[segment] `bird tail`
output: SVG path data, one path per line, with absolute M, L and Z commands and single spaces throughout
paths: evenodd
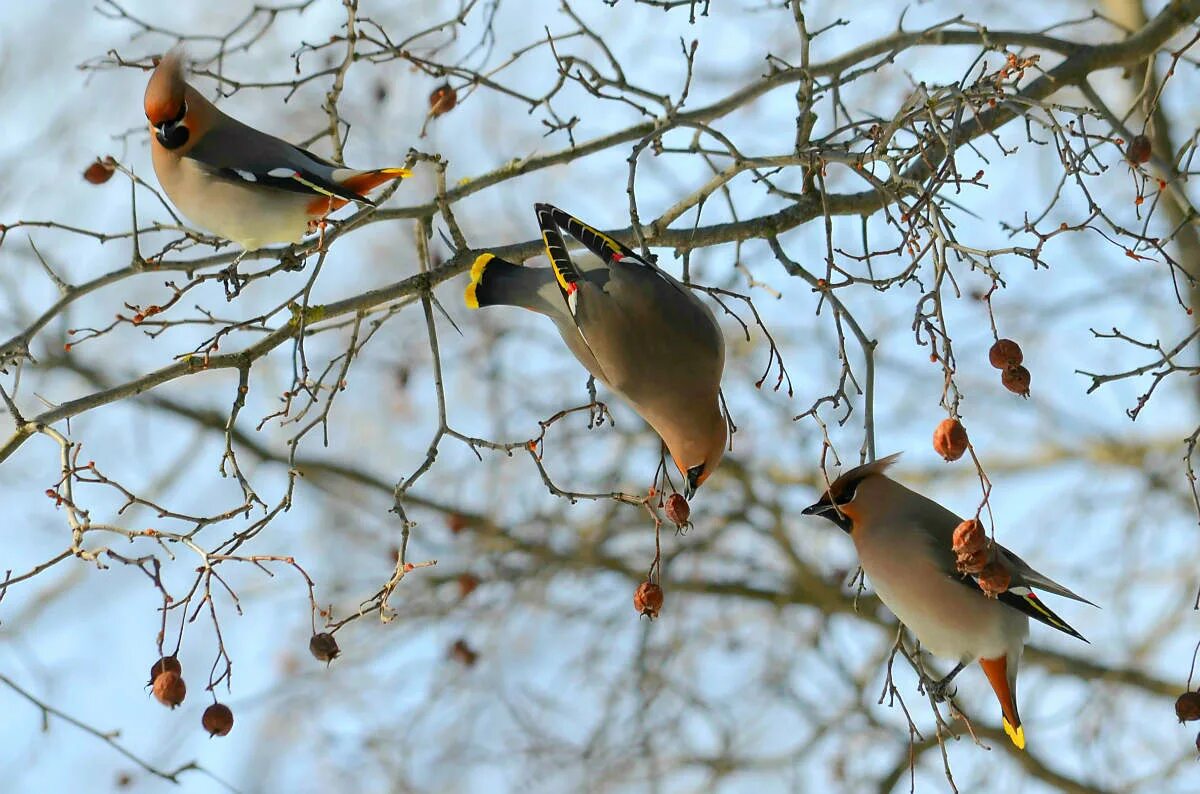
M 1003 716 L 1002 720 L 1005 733 L 1019 750 L 1025 750 L 1025 739 L 1022 725 L 1016 703 L 1015 675 L 1010 677 L 1008 673 L 1008 660 L 1007 655 L 992 659 L 980 659 L 979 661 L 1001 705 Z
M 378 187 L 390 181 L 410 177 L 413 173 L 407 168 L 384 168 L 357 172 L 340 182 L 343 186 L 364 197 Z
M 633 251 L 616 240 L 557 207 L 546 203 L 536 203 L 535 212 L 544 234 L 551 228 L 556 236 L 558 230 L 565 231 L 581 243 L 594 254 L 605 262 L 626 257 L 636 257 Z M 554 253 L 550 252 L 551 240 L 547 239 L 547 247 L 553 261 Z M 565 246 L 561 255 L 566 256 Z M 558 243 L 561 247 L 561 237 Z
M 390 181 L 410 177 L 413 173 L 407 168 L 385 168 L 363 171 L 348 169 L 335 169 L 331 176 L 338 186 L 357 197 L 357 201 L 373 207 L 375 203 L 368 198 L 368 194 L 378 187 Z M 348 204 L 352 200 L 345 196 L 333 195 L 322 195 L 312 201 L 308 208 L 310 214 L 325 214 L 336 210 Z

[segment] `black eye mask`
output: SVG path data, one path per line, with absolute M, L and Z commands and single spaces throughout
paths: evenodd
M 170 150 L 180 147 L 188 141 L 190 134 L 188 128 L 181 123 L 187 112 L 187 104 L 183 103 L 178 114 L 175 118 L 155 126 L 155 132 L 156 138 L 163 147 Z

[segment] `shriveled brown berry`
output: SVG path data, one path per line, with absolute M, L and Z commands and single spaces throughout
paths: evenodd
M 933 434 L 933 447 L 947 461 L 953 461 L 962 457 L 968 446 L 968 438 L 966 430 L 958 419 L 948 418 L 939 423 Z
M 1176 714 L 1181 723 L 1200 719 L 1200 692 L 1185 692 L 1177 698 L 1175 705 Z
M 653 619 L 657 617 L 662 608 L 664 600 L 664 594 L 662 589 L 659 585 L 647 580 L 641 583 L 636 590 L 633 599 L 634 608 L 639 614 Z
M 1126 157 L 1129 162 L 1135 164 L 1142 164 L 1147 162 L 1151 159 L 1152 153 L 1152 143 L 1148 136 L 1142 135 L 1137 135 L 1130 142 L 1126 150 Z
M 1006 389 L 1023 397 L 1028 397 L 1030 392 L 1030 385 L 1031 377 L 1029 372 L 1024 366 L 1017 366 L 1005 369 L 1002 374 L 1002 382 Z
M 154 681 L 161 672 L 170 671 L 181 674 L 182 672 L 181 664 L 174 655 L 161 658 L 152 665 L 148 686 L 152 686 Z
M 455 107 L 457 103 L 457 94 L 455 89 L 447 83 L 436 88 L 429 96 L 430 114 L 435 117 L 445 114 Z
M 446 517 L 446 524 L 448 529 L 454 534 L 459 534 L 469 526 L 469 522 L 465 516 L 457 513 L 452 513 Z
M 986 548 L 987 542 L 987 535 L 979 519 L 969 519 L 961 522 L 955 529 L 952 538 L 952 547 L 956 554 L 961 556 L 974 554 Z
M 160 703 L 173 709 L 178 706 L 184 701 L 186 694 L 186 685 L 181 675 L 177 672 L 165 670 L 154 679 L 152 687 L 154 696 Z
M 336 658 L 340 654 L 340 650 L 333 636 L 328 633 L 319 633 L 312 636 L 310 640 L 309 647 L 310 653 L 319 661 L 329 663 Z
M 985 548 L 976 552 L 958 555 L 956 561 L 957 570 L 961 573 L 976 575 L 982 572 L 987 565 L 991 556 L 990 550 Z
M 683 527 L 689 524 L 690 511 L 690 507 L 685 497 L 681 494 L 677 493 L 673 493 L 667 499 L 664 510 L 667 518 L 679 527 Z
M 991 598 L 995 598 L 1008 589 L 1011 582 L 1011 574 L 1006 565 L 997 560 L 991 560 L 977 576 L 977 580 L 985 595 Z
M 479 585 L 479 579 L 471 573 L 461 573 L 457 580 L 460 598 L 465 598 L 471 594 Z
M 116 161 L 110 156 L 101 160 L 98 158 L 86 168 L 83 174 L 83 178 L 88 182 L 95 185 L 103 184 L 109 180 L 115 171 Z
M 465 639 L 457 639 L 450 649 L 450 658 L 468 668 L 473 667 L 478 660 L 479 656 L 478 652 L 471 648 Z
M 1023 361 L 1023 353 L 1018 343 L 1010 339 L 998 339 L 989 350 L 989 362 L 994 368 L 1002 370 L 1012 367 L 1020 366 Z
M 229 707 L 220 703 L 212 703 L 204 712 L 202 716 L 202 724 L 205 730 L 212 736 L 225 736 L 231 731 L 234 723 L 233 713 Z

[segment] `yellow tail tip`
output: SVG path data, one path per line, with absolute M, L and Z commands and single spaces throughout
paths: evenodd
M 412 177 L 412 170 L 405 168 L 386 168 L 378 170 L 380 173 L 402 179 Z
M 490 253 L 484 253 L 477 257 L 472 266 L 470 272 L 470 281 L 465 290 L 464 295 L 464 299 L 468 308 L 475 309 L 479 308 L 478 299 L 476 293 L 477 287 L 481 280 L 487 264 L 496 257 Z
M 1025 750 L 1026 743 L 1023 730 L 1023 726 L 1018 726 L 1014 729 L 1007 719 L 1004 717 L 1002 721 L 1005 732 L 1015 746 L 1020 750 Z

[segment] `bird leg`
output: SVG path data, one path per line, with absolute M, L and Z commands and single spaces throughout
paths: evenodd
M 588 429 L 599 427 L 603 424 L 607 413 L 607 407 L 602 403 L 598 402 L 597 393 L 594 376 L 589 375 L 586 387 L 589 398 L 589 418 Z
M 953 697 L 957 692 L 957 687 L 952 688 L 951 683 L 957 674 L 965 668 L 966 662 L 960 662 L 957 666 L 941 679 L 934 681 L 923 675 L 921 682 L 928 694 L 937 702 L 943 702 Z
M 219 279 L 223 286 L 227 301 L 231 301 L 240 294 L 244 285 L 249 282 L 249 277 L 243 277 L 238 271 L 238 265 L 249 251 L 244 248 L 227 268 L 220 272 Z

